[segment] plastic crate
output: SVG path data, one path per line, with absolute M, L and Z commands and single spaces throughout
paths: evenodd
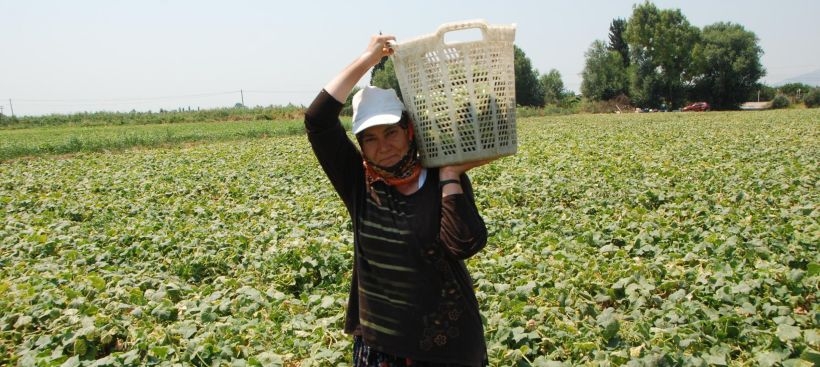
M 514 47 L 515 25 L 490 26 L 482 19 L 444 24 L 434 33 L 394 45 L 393 61 L 403 100 L 413 120 L 422 164 L 427 167 L 437 167 L 516 154 L 517 149 L 514 59 Z M 480 29 L 481 39 L 468 41 L 445 43 L 445 37 L 448 32 L 460 31 L 469 29 Z

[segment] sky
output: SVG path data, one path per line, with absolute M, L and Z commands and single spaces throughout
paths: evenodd
M 594 40 L 607 40 L 610 22 L 616 18 L 628 19 L 637 0 L 429 1 L 382 1 L 142 0 L 0 0 L 0 106 L 4 115 L 39 115 L 102 111 L 145 111 L 229 107 L 243 101 L 246 106 L 308 105 L 325 84 L 363 51 L 371 35 L 381 32 L 395 35 L 398 42 L 433 33 L 442 23 L 483 18 L 488 24 L 516 24 L 516 45 L 523 50 L 539 74 L 558 69 L 566 88 L 579 93 L 585 53 Z M 701 27 L 719 22 L 733 22 L 756 34 L 764 53 L 760 59 L 768 74 L 761 80 L 770 86 L 795 76 L 820 70 L 820 0 L 657 0 L 652 2 L 660 9 L 679 9 L 692 25 Z M 369 82 L 369 74 L 359 82 L 362 86 Z

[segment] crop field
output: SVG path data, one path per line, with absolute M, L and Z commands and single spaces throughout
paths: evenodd
M 241 123 L 231 122 L 206 122 L 126 125 L 78 126 L 70 125 L 24 128 L 26 129 L 0 129 L 0 161 L 16 158 L 49 154 L 66 154 L 80 152 L 100 152 L 118 150 L 134 147 L 158 147 L 193 142 L 237 140 L 278 135 L 296 134 L 304 131 L 303 123 L 299 121 L 282 121 L 275 123 L 268 121 L 245 121 Z
M 518 120 L 519 152 L 471 172 L 477 203 L 491 233 L 486 249 L 468 261 L 483 314 L 491 366 L 678 366 L 808 366 L 820 364 L 820 120 L 819 110 L 796 109 L 758 112 L 665 113 L 544 117 Z M 252 366 L 349 366 L 352 341 L 341 331 L 351 269 L 352 237 L 349 217 L 312 154 L 304 136 L 291 129 L 255 134 L 225 132 L 229 125 L 214 123 L 180 127 L 227 138 L 185 143 L 171 139 L 153 148 L 97 149 L 53 156 L 33 149 L 60 127 L 15 130 L 15 152 L 0 163 L 0 366 L 132 366 L 139 365 Z M 94 128 L 76 144 L 90 144 L 105 126 Z M 0 130 L 2 140 L 13 132 Z

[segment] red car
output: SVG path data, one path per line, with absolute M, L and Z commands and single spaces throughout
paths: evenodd
M 701 112 L 710 110 L 710 105 L 706 102 L 696 102 L 682 108 L 682 111 L 686 112 L 689 111 Z

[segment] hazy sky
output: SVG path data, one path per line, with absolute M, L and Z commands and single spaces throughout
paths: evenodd
M 295 104 L 307 105 L 326 82 L 362 51 L 371 35 L 380 31 L 396 35 L 399 42 L 434 32 L 441 23 L 480 18 L 491 24 L 517 24 L 516 42 L 541 74 L 557 68 L 567 88 L 579 92 L 585 52 L 595 39 L 606 40 L 612 18 L 628 18 L 636 1 L 619 0 L 507 1 L 319 1 L 95 0 L 0 0 L 0 103 L 4 114 L 31 115 L 85 111 L 119 111 L 225 107 L 240 102 L 242 89 L 246 106 Z M 700 27 L 722 21 L 738 23 L 758 36 L 763 50 L 762 63 L 769 73 L 763 80 L 769 84 L 820 69 L 820 0 L 679 0 L 656 0 L 655 5 L 662 9 L 680 9 L 692 25 Z M 370 81 L 368 75 L 359 84 Z

